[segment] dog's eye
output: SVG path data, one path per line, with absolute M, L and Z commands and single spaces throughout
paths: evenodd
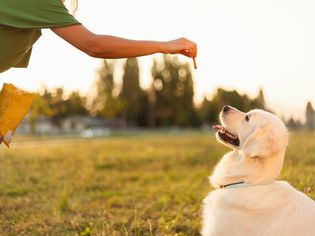
M 250 117 L 249 115 L 246 115 L 245 118 L 247 122 L 249 121 Z

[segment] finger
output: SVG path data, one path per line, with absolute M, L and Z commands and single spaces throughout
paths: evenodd
M 192 59 L 194 57 L 196 57 L 196 52 L 195 48 L 191 48 L 189 51 L 191 55 Z
M 197 44 L 193 43 L 190 45 L 190 48 L 188 50 L 191 54 L 193 58 L 196 57 L 197 57 Z
M 193 58 L 197 57 L 197 45 L 195 44 L 193 48 L 191 50 L 193 57 Z
M 188 57 L 192 57 L 192 55 L 188 49 L 187 49 L 183 51 L 182 54 Z
M 194 52 L 195 57 L 197 57 L 197 54 L 198 50 L 197 45 L 195 45 Z

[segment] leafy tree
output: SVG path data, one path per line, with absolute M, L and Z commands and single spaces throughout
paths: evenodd
M 86 107 L 86 98 L 82 96 L 81 96 L 79 92 L 73 91 L 69 96 L 64 102 L 66 107 L 66 116 L 77 115 L 88 115 L 88 111 Z
M 298 120 L 293 119 L 295 118 L 290 118 L 287 122 L 287 124 L 286 124 L 289 129 L 296 130 L 301 128 L 302 126 L 301 122 Z
M 146 127 L 150 126 L 150 118 L 149 116 L 150 112 L 149 95 L 149 90 L 147 91 L 141 91 L 139 101 L 139 109 L 138 114 L 137 125 L 141 127 Z
M 212 123 L 216 123 L 218 115 L 224 105 L 229 105 L 234 107 L 242 111 L 246 112 L 252 109 L 257 108 L 265 109 L 265 103 L 262 89 L 260 90 L 258 95 L 255 99 L 251 100 L 246 94 L 244 95 L 239 94 L 236 90 L 228 91 L 220 88 L 218 88 L 211 101 L 205 98 L 201 106 L 200 113 L 201 111 L 201 116 L 204 121 Z
M 67 115 L 67 107 L 65 103 L 64 102 L 65 97 L 64 93 L 64 89 L 62 87 L 58 87 L 60 88 L 57 88 L 53 91 L 49 105 L 52 112 L 51 114 L 53 122 L 57 125 L 60 125 L 61 120 L 65 118 Z
M 154 89 L 155 105 L 154 103 L 155 113 L 155 124 L 158 126 L 165 126 L 176 125 L 184 127 L 185 126 L 199 125 L 199 119 L 194 107 L 193 100 L 194 93 L 193 88 L 192 74 L 188 64 L 181 64 L 177 58 L 174 59 L 168 56 L 164 56 L 160 65 L 157 61 L 154 61 L 152 72 Z
M 86 107 L 86 98 L 80 95 L 79 92 L 73 92 L 66 98 L 64 94 L 64 90 L 61 88 L 56 88 L 52 93 L 45 88 L 42 94 L 35 94 L 35 98 L 30 111 L 27 116 L 27 121 L 30 125 L 32 134 L 35 134 L 37 124 L 38 120 L 41 116 L 50 117 L 56 125 L 60 125 L 60 122 L 65 118 L 69 116 L 76 115 L 88 115 L 88 111 Z
M 127 123 L 137 124 L 139 119 L 140 105 L 141 96 L 143 95 L 140 87 L 139 76 L 139 69 L 138 62 L 137 58 L 128 58 L 126 61 L 124 69 L 123 81 L 122 85 L 122 89 L 119 96 L 126 105 L 124 108 L 123 113 L 123 117 Z
M 60 125 L 60 122 L 65 118 L 69 116 L 76 115 L 88 115 L 88 111 L 86 107 L 86 98 L 80 95 L 79 92 L 73 92 L 67 97 L 65 96 L 63 88 L 56 88 L 53 92 L 49 92 L 46 88 L 42 95 L 37 94 L 30 113 L 29 116 L 30 122 L 33 122 L 34 126 L 36 124 L 36 120 L 41 116 L 47 116 L 51 118 L 55 124 Z
M 251 101 L 251 107 L 253 108 L 262 109 L 266 109 L 265 104 L 264 94 L 262 88 L 259 91 L 258 96 L 254 99 Z
M 314 124 L 315 112 L 314 110 L 311 102 L 308 102 L 306 108 L 305 114 L 306 118 L 306 122 L 305 124 L 307 129 L 309 130 L 313 130 L 314 128 Z
M 114 77 L 114 67 L 115 65 L 113 61 L 104 60 L 100 68 L 97 73 L 96 90 L 96 96 L 93 101 L 91 111 L 92 114 L 100 117 L 107 118 L 117 118 L 121 113 L 125 105 L 122 100 L 114 96 L 113 93 L 115 88 Z
M 46 99 L 48 98 L 48 94 L 50 94 L 46 88 L 43 95 L 41 95 L 37 93 L 35 95 L 34 101 L 30 110 L 26 118 L 29 125 L 30 125 L 32 135 L 36 134 L 36 127 L 38 120 L 39 117 L 42 116 L 51 116 L 52 112 L 52 111 L 47 100 Z
M 147 99 L 148 103 L 147 110 L 147 123 L 150 128 L 155 127 L 155 117 L 156 119 L 155 106 L 156 101 L 155 94 L 155 90 L 154 83 L 152 83 L 150 87 L 147 91 Z M 154 63 L 156 63 L 155 60 Z M 153 67 L 154 69 L 154 66 Z

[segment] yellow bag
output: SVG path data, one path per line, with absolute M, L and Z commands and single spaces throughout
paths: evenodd
M 0 144 L 4 142 L 7 147 L 9 147 L 9 144 L 14 133 L 18 126 L 21 122 L 28 111 L 34 99 L 34 95 L 30 93 L 20 90 L 11 84 L 4 84 L 2 90 L 0 94 Z

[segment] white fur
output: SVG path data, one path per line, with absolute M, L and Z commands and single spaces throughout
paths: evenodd
M 287 131 L 282 121 L 274 115 L 268 112 L 260 110 L 253 110 L 246 114 L 232 107 L 229 111 L 220 113 L 221 123 L 225 128 L 239 137 L 241 144 L 237 147 L 225 142 L 217 135 L 217 139 L 226 146 L 230 147 L 234 150 L 225 154 L 216 167 L 210 178 L 211 184 L 216 188 L 228 184 L 244 181 L 248 185 L 237 185 L 213 191 L 203 200 L 203 225 L 201 233 L 204 236 L 257 236 L 261 235 L 268 236 L 315 236 L 315 202 L 304 194 L 298 191 L 285 181 L 274 181 L 279 175 L 282 167 L 288 139 Z M 249 121 L 245 120 L 246 115 L 250 116 Z

